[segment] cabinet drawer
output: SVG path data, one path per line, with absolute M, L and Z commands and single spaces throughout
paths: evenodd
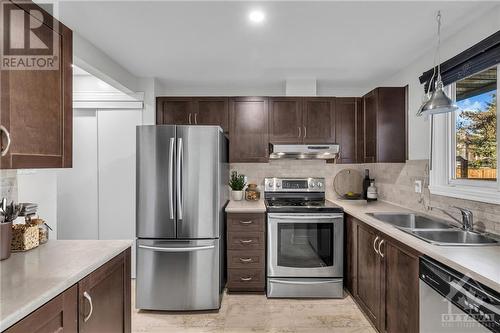
M 265 248 L 265 238 L 263 232 L 228 232 L 228 243 L 227 245 L 229 250 L 256 250 Z
M 265 287 L 265 269 L 230 269 L 228 272 L 228 289 L 231 291 L 264 291 Z
M 228 253 L 228 268 L 246 268 L 265 269 L 265 250 L 253 250 L 249 251 L 239 250 L 229 250 Z
M 257 213 L 231 213 L 227 215 L 227 222 L 228 220 L 227 227 L 229 232 L 236 231 L 264 231 L 265 225 L 265 214 Z
M 65 332 L 77 332 L 78 325 L 77 314 L 78 311 L 77 298 L 78 289 L 76 284 L 46 303 L 42 306 L 15 324 L 3 333 L 16 333 L 35 332 L 42 333 Z

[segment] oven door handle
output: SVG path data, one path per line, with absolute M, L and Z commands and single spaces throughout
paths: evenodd
M 270 215 L 269 217 L 270 219 L 291 220 L 322 220 L 327 219 L 332 220 L 337 219 L 341 219 L 344 217 L 341 215 L 320 215 L 312 214 L 310 215 Z
M 337 282 L 340 280 L 336 279 L 334 279 L 315 281 L 293 281 L 277 279 L 269 279 L 270 284 L 271 283 L 283 284 L 294 285 L 309 285 L 328 284 L 333 282 Z

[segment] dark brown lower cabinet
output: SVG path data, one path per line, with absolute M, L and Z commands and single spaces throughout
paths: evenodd
M 383 262 L 381 280 L 383 284 L 381 290 L 383 308 L 381 310 L 381 331 L 388 332 L 396 332 L 419 333 L 419 254 L 415 251 L 393 241 L 388 241 L 381 246 L 381 251 L 384 255 Z
M 31 332 L 44 333 L 67 332 L 78 332 L 78 319 L 77 321 L 78 306 L 77 299 L 78 289 L 77 285 L 74 285 L 56 297 L 51 300 L 41 307 L 5 331 L 5 333 L 22 333 Z
M 228 278 L 227 287 L 229 292 L 265 292 L 265 213 L 227 213 L 227 229 L 228 235 L 227 248 L 228 246 L 227 255 Z
M 130 272 L 130 248 L 127 254 L 123 253 L 110 261 L 83 279 L 78 283 L 79 295 L 79 332 L 131 332 L 131 310 L 130 289 L 131 285 Z
M 419 286 L 419 253 L 396 240 L 368 225 L 348 215 L 346 221 L 346 287 L 362 310 L 379 332 L 397 333 L 402 332 L 419 332 L 419 298 L 418 294 Z
M 7 333 L 18 333 L 35 332 L 39 333 L 84 332 L 131 332 L 131 282 L 130 259 L 130 248 L 109 261 L 68 289 L 51 300 L 5 331 Z
M 357 291 L 356 296 L 359 303 L 369 318 L 376 326 L 380 319 L 381 303 L 380 305 L 381 295 L 380 277 L 381 273 L 381 258 L 374 250 L 374 243 L 377 236 L 377 231 L 362 224 L 358 224 L 356 232 L 357 242 L 357 263 L 356 267 L 357 271 L 357 276 L 356 283 Z

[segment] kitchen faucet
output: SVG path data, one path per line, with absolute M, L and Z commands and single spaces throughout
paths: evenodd
M 451 207 L 457 209 L 461 212 L 462 216 L 462 221 L 456 218 L 450 213 L 446 210 L 439 207 L 434 207 L 430 206 L 431 210 L 436 209 L 442 212 L 457 222 L 462 224 L 462 229 L 466 231 L 473 231 L 473 212 L 468 209 L 463 208 L 456 206 Z

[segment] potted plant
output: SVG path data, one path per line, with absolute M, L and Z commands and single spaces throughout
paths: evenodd
M 245 176 L 241 174 L 238 174 L 237 171 L 232 171 L 229 183 L 229 186 L 232 188 L 231 195 L 232 200 L 237 201 L 239 201 L 243 199 L 243 190 L 246 184 L 245 180 Z

